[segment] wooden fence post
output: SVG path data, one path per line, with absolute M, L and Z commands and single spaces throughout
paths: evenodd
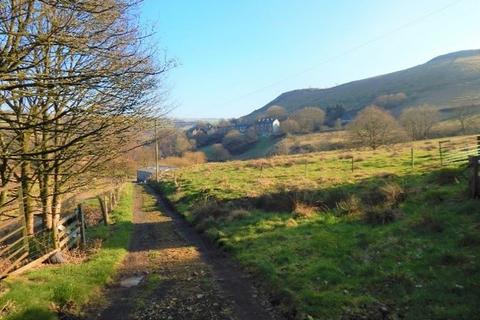
M 469 159 L 469 167 L 471 168 L 470 181 L 470 196 L 473 198 L 478 198 L 479 196 L 479 164 L 480 156 L 470 156 Z
M 354 172 L 354 158 L 352 155 L 351 160 L 351 171 Z
M 107 225 L 109 224 L 108 210 L 106 204 L 105 199 L 106 201 L 106 197 L 102 197 L 101 195 L 98 195 L 97 198 L 99 202 L 101 210 L 103 216 L 104 224 Z
M 411 161 L 411 167 L 414 168 L 414 149 L 415 148 L 411 147 L 411 153 L 410 151 Z
M 477 137 L 477 155 L 479 155 L 480 157 L 480 135 L 478 136 Z
M 84 249 L 86 247 L 86 243 L 85 224 L 85 218 L 84 213 L 82 207 L 83 206 L 79 203 L 77 206 L 77 216 L 80 226 L 80 237 L 81 245 Z
M 442 141 L 439 141 L 439 149 L 440 163 L 442 167 L 443 165 L 443 158 L 442 145 Z

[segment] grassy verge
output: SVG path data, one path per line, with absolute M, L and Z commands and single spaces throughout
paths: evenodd
M 87 229 L 88 239 L 104 239 L 101 249 L 85 262 L 78 264 L 72 264 L 53 266 L 46 266 L 17 277 L 4 280 L 5 292 L 0 299 L 0 305 L 8 304 L 10 310 L 4 319 L 41 320 L 57 319 L 57 312 L 52 309 L 56 308 L 71 314 L 80 314 L 82 306 L 93 299 L 100 297 L 100 289 L 110 280 L 119 264 L 127 252 L 127 248 L 133 228 L 132 222 L 133 204 L 133 186 L 129 183 L 125 188 L 119 204 L 112 214 L 115 224 L 107 227 L 102 225 Z
M 272 297 L 292 318 L 308 319 L 472 319 L 480 315 L 480 305 L 476 302 L 480 296 L 480 211 L 479 202 L 468 198 L 464 167 L 439 168 L 434 140 L 415 144 L 415 167 L 411 167 L 409 160 L 410 146 L 396 146 L 392 149 L 356 152 L 353 173 L 346 152 L 327 152 L 300 156 L 280 157 L 268 160 L 211 164 L 184 169 L 176 173 L 176 183 L 165 182 L 160 187 L 177 207 L 197 228 L 210 236 L 228 250 L 270 290 Z

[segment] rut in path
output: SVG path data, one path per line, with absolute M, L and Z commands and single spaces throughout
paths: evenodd
M 186 319 L 190 320 L 223 319 L 252 320 L 283 319 L 250 283 L 248 277 L 227 257 L 210 243 L 206 242 L 183 220 L 165 206 L 160 198 L 155 195 L 146 187 L 135 186 L 134 233 L 128 254 L 122 264 L 115 282 L 105 290 L 107 305 L 101 310 L 92 310 L 88 319 L 103 319 L 107 320 L 126 319 Z

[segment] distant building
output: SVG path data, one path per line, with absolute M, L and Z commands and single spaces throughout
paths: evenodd
M 145 183 L 152 179 L 154 179 L 155 173 L 155 166 L 151 167 L 141 168 L 137 170 L 137 183 Z M 175 170 L 175 167 L 168 166 L 164 166 L 160 165 L 158 168 L 160 175 L 162 172 L 166 172 L 171 170 Z
M 274 118 L 259 118 L 255 123 L 255 129 L 258 135 L 265 136 L 269 136 L 273 134 L 278 134 L 280 131 L 280 122 L 278 119 Z

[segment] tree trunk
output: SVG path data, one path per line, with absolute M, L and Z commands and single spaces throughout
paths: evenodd
M 34 234 L 34 216 L 32 208 L 32 200 L 30 194 L 31 184 L 30 177 L 31 173 L 30 162 L 26 159 L 22 159 L 20 170 L 20 179 L 23 197 L 23 209 L 25 217 L 26 228 L 28 236 Z M 28 153 L 29 149 L 29 134 L 25 132 L 26 133 L 21 134 L 21 138 L 22 150 L 24 154 Z

